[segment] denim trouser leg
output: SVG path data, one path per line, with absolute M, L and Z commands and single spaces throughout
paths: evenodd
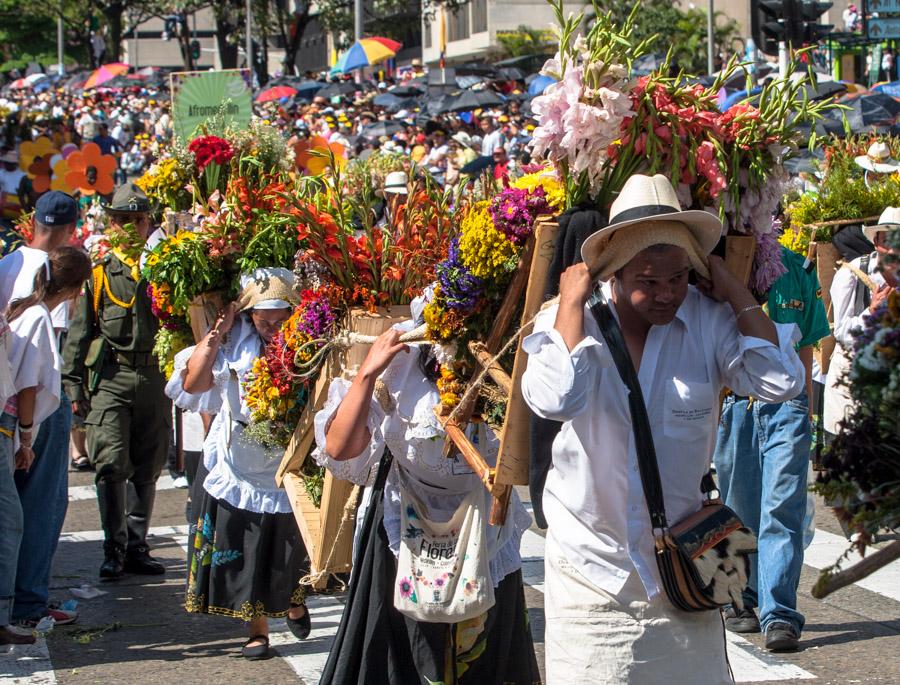
M 725 400 L 714 459 L 724 500 L 758 536 L 758 554 L 752 559 L 749 583 L 744 593 L 745 606 L 760 608 L 760 621 L 764 629 L 773 620 L 785 620 L 799 630 L 803 628 L 804 618 L 796 609 L 796 595 L 803 559 L 803 523 L 806 507 L 807 470 L 811 440 L 806 394 L 802 394 L 794 400 L 774 404 L 730 398 Z
M 12 438 L 0 433 L 0 626 L 5 626 L 11 623 L 13 605 L 17 562 L 23 535 L 23 515 L 13 476 L 14 463 L 13 444 Z M 0 418 L 0 428 L 10 432 L 15 431 L 17 424 L 16 418 L 4 413 Z
M 16 482 L 24 516 L 24 536 L 28 543 L 20 550 L 15 587 L 15 604 L 13 617 L 16 622 L 42 616 L 47 609 L 52 562 L 66 515 L 68 503 L 68 453 L 72 417 L 70 401 L 63 394 L 59 408 L 42 423 L 34 445 L 35 461 L 29 472 L 19 471 L 16 475 Z
M 759 531 L 758 578 L 760 621 L 763 627 L 776 620 L 787 621 L 799 631 L 804 627 L 804 616 L 797 611 L 797 592 L 803 561 L 803 539 L 807 494 L 808 467 L 811 444 L 811 430 L 808 415 L 808 399 L 805 393 L 793 400 L 776 404 L 760 403 L 756 411 L 763 457 L 761 514 Z
M 713 459 L 717 474 L 719 487 L 723 501 L 738 514 L 745 526 L 758 534 L 760 523 L 760 507 L 762 486 L 759 437 L 755 428 L 754 413 L 747 400 L 729 396 L 724 399 L 718 432 L 716 448 Z M 752 555 L 749 582 L 743 594 L 744 603 L 747 608 L 757 608 L 757 600 L 756 555 Z

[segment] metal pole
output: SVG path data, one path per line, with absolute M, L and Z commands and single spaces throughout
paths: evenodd
M 251 0 L 246 0 L 246 64 L 248 69 L 253 69 L 253 51 L 251 30 L 252 26 L 252 15 Z M 251 81 L 252 83 L 253 75 L 251 70 Z
M 138 31 L 139 27 L 137 23 L 133 24 L 134 44 L 134 54 L 132 63 L 135 69 L 139 68 L 139 38 Z M 134 20 L 136 21 L 136 17 Z
M 715 62 L 714 57 L 715 51 L 714 22 L 714 0 L 708 0 L 707 33 L 708 50 L 707 51 L 707 68 L 708 74 L 712 74 L 715 69 Z
M 60 75 L 65 75 L 64 54 L 64 33 L 63 20 L 62 15 L 58 16 L 57 29 L 57 39 L 58 73 Z
M 778 42 L 779 71 L 779 78 L 783 79 L 786 76 L 788 67 L 788 53 L 787 44 L 783 41 Z
M 357 41 L 363 38 L 364 31 L 363 12 L 364 7 L 363 0 L 354 0 L 354 36 L 356 41 Z

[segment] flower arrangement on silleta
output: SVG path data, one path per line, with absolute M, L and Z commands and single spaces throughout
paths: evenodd
M 900 295 L 895 290 L 874 313 L 866 317 L 866 324 L 856 338 L 849 377 L 844 380 L 855 402 L 852 412 L 842 423 L 838 434 L 822 460 L 824 469 L 819 475 L 814 490 L 824 496 L 839 518 L 848 524 L 849 528 L 859 534 L 853 538 L 853 544 L 861 553 L 878 532 L 900 528 L 900 429 L 896 418 L 900 415 Z M 888 243 L 893 250 L 879 258 L 883 268 L 896 269 L 900 263 L 900 231 L 888 232 Z M 825 569 L 826 574 L 836 569 Z
M 447 257 L 436 266 L 437 281 L 431 302 L 424 309 L 427 337 L 439 347 L 440 376 L 438 383 L 442 406 L 449 409 L 456 406 L 464 389 L 460 376 L 472 366 L 467 342 L 487 337 L 528 238 L 532 234 L 537 217 L 559 214 L 564 200 L 560 181 L 545 169 L 539 169 L 520 178 L 488 200 L 476 201 L 465 213 L 460 224 L 459 235 L 452 241 Z M 502 412 L 488 411 L 482 413 L 502 416 Z M 506 398 L 493 398 L 503 403 Z
M 896 173 L 870 175 L 866 178 L 864 169 L 857 165 L 855 159 L 866 155 L 873 143 L 885 143 L 892 159 L 900 159 L 900 138 L 892 135 L 863 134 L 844 138 L 831 137 L 821 140 L 822 160 L 815 162 L 816 177 L 816 191 L 785 197 L 786 227 L 778 241 L 786 247 L 806 257 L 813 230 L 813 225 L 821 222 L 861 220 L 878 216 L 886 206 L 900 206 L 900 174 Z M 838 225 L 817 227 L 815 238 L 819 242 L 831 240 Z
M 280 330 L 266 346 L 263 354 L 255 360 L 251 372 L 244 378 L 244 397 L 252 423 L 243 435 L 269 448 L 286 448 L 309 396 L 309 384 L 314 382 L 318 371 L 314 354 L 331 339 L 337 330 L 338 314 L 331 304 L 328 289 L 302 291 L 300 303 Z
M 805 97 L 807 79 L 786 78 L 768 83 L 754 99 L 719 112 L 717 94 L 743 67 L 733 59 L 707 88 L 681 73 L 671 77 L 669 58 L 655 73 L 630 81 L 628 76 L 633 61 L 647 52 L 648 43 L 634 40 L 633 29 L 637 3 L 627 21 L 620 27 L 594 3 L 597 19 L 585 35 L 577 35 L 583 16 L 564 16 L 562 2 L 552 2 L 558 20 L 559 52 L 545 64 L 542 72 L 558 80 L 531 102 L 540 122 L 534 133 L 534 153 L 556 164 L 565 185 L 569 208 L 589 201 L 602 209 L 608 208 L 628 177 L 636 173 L 665 173 L 675 185 L 683 208 L 705 209 L 720 216 L 727 232 L 754 236 L 757 246 L 752 285 L 762 293 L 783 271 L 772 216 L 784 192 L 788 176 L 782 163 L 796 152 L 801 141 L 800 125 L 818 120 L 831 105 L 827 102 L 808 102 Z

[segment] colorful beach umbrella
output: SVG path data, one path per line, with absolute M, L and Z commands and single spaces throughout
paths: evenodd
M 256 101 L 258 103 L 263 103 L 290 97 L 294 96 L 298 91 L 294 88 L 282 85 L 283 86 L 276 86 L 263 91 L 257 96 Z
M 129 69 L 129 65 L 122 63 L 109 63 L 101 66 L 92 73 L 83 86 L 84 90 L 95 88 L 119 76 L 127 74 Z
M 377 64 L 395 56 L 402 46 L 399 42 L 384 37 L 370 37 L 358 40 L 341 56 L 331 70 L 331 74 L 345 73 L 368 66 Z

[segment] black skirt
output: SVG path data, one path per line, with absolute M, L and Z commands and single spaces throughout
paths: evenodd
M 198 486 L 193 489 L 199 500 L 193 500 L 193 509 L 196 514 L 196 528 L 191 531 L 188 566 L 189 571 L 185 603 L 187 612 L 225 615 L 248 621 L 262 617 L 283 617 L 292 605 L 304 604 L 305 591 L 298 582 L 308 569 L 307 553 L 293 515 L 257 513 L 239 509 L 222 500 L 218 500 L 203 489 L 201 479 Z
M 390 549 L 383 523 L 383 490 L 390 464 L 389 455 L 381 463 L 355 555 L 353 576 L 341 622 L 319 685 L 426 685 L 439 682 L 445 685 L 534 685 L 541 681 L 531 635 L 520 570 L 505 577 L 495 590 L 496 603 L 488 612 L 474 619 L 455 624 L 428 623 L 416 621 L 401 614 L 393 607 L 393 588 L 397 570 L 396 559 Z

